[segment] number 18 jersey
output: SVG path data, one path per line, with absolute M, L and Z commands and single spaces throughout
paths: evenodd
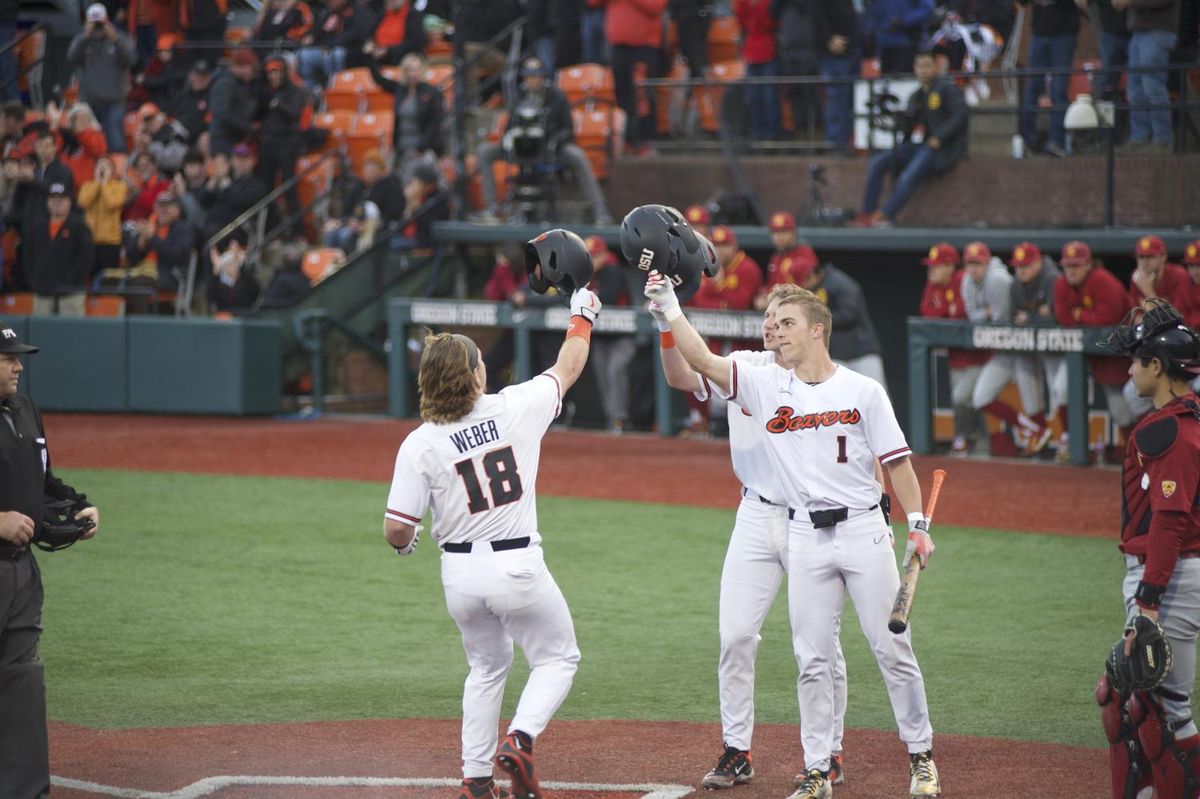
M 423 423 L 406 437 L 398 451 L 386 512 L 388 519 L 414 525 L 420 522 L 428 508 L 432 513 L 432 536 L 438 545 L 508 539 L 528 536 L 535 542 L 540 541 L 537 525 L 535 490 L 542 437 L 562 406 L 559 380 L 549 373 L 543 373 L 530 380 L 479 398 L 470 413 L 452 424 Z

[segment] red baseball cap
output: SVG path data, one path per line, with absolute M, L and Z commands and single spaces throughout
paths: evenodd
M 941 242 L 931 247 L 927 257 L 922 259 L 922 263 L 927 266 L 944 265 L 959 265 L 960 259 L 958 250 L 947 242 Z
M 784 211 L 779 211 L 772 214 L 769 221 L 769 232 L 785 232 L 794 231 L 796 224 L 795 218 L 791 213 Z
M 1042 255 L 1040 248 L 1035 244 L 1028 242 L 1022 242 L 1015 247 L 1012 253 L 1010 264 L 1015 267 L 1027 266 L 1032 265 L 1041 261 Z
M 692 225 L 709 225 L 711 222 L 711 218 L 707 209 L 701 205 L 692 205 L 685 209 L 684 214 L 685 219 Z
M 1183 261 L 1187 265 L 1200 265 L 1200 239 L 1188 243 L 1185 248 Z
M 723 225 L 718 225 L 711 230 L 711 240 L 713 244 L 718 245 L 727 244 L 736 245 L 737 239 L 730 227 Z
M 1140 257 L 1146 256 L 1150 257 L 1163 255 L 1167 254 L 1164 242 L 1161 237 L 1154 235 L 1149 235 L 1139 239 L 1135 248 L 1135 256 Z
M 978 241 L 968 243 L 964 249 L 962 259 L 965 262 L 990 262 L 992 255 L 989 248 L 985 243 Z
M 1088 244 L 1078 240 L 1073 240 L 1064 245 L 1062 251 L 1060 260 L 1062 265 L 1067 266 L 1088 264 L 1092 259 L 1092 254 Z
M 590 255 L 596 255 L 601 254 L 607 251 L 607 247 L 604 241 L 600 236 L 593 235 L 585 238 L 585 244 Z

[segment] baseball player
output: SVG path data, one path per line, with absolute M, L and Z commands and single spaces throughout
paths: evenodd
M 1179 312 L 1163 300 L 1154 299 L 1139 323 L 1119 327 L 1109 344 L 1120 353 L 1131 356 L 1130 374 L 1138 395 L 1149 399 L 1155 408 L 1137 424 L 1127 444 L 1124 463 L 1121 544 L 1127 571 L 1122 585 L 1127 613 L 1125 657 L 1132 655 L 1134 629 L 1152 628 L 1141 615 L 1160 625 L 1171 648 L 1170 668 L 1160 686 L 1150 691 L 1130 690 L 1110 666 L 1095 690 L 1109 744 L 1113 799 L 1129 799 L 1152 784 L 1156 799 L 1196 799 L 1200 794 L 1200 736 L 1189 705 L 1195 681 L 1197 636 L 1200 631 L 1200 508 L 1195 501 L 1200 492 L 1200 400 L 1188 385 L 1200 367 L 1200 337 L 1184 324 Z
M 775 600 L 787 568 L 787 509 L 778 477 L 765 449 L 764 435 L 754 421 L 733 403 L 726 403 L 732 467 L 744 486 L 722 572 L 719 609 L 720 653 L 718 663 L 719 700 L 724 746 L 716 766 L 702 778 L 702 787 L 713 789 L 726 788 L 752 780 L 754 773 L 751 744 L 753 730 L 755 662 L 762 624 Z M 660 355 L 668 383 L 675 389 L 692 392 L 703 402 L 713 393 L 727 400 L 729 396 L 690 368 L 675 346 L 669 325 L 652 303 L 651 310 L 660 329 Z M 774 313 L 778 299 L 802 292 L 797 286 L 785 284 L 774 288 L 764 314 L 761 351 L 734 350 L 728 358 L 750 366 L 782 365 L 774 335 Z M 842 736 L 847 698 L 845 662 L 840 646 L 835 639 L 833 749 L 830 766 L 832 782 L 843 782 Z
M 818 264 L 816 253 L 808 242 L 801 239 L 797 235 L 795 218 L 790 212 L 778 211 L 770 215 L 768 226 L 770 237 L 774 250 L 767 264 L 766 283 L 755 297 L 754 306 L 755 310 L 764 310 L 768 302 L 768 294 L 773 287 L 780 284 L 792 284 L 801 285 Z
M 968 321 L 979 324 L 994 322 L 1006 323 L 1011 320 L 1011 285 L 1013 277 L 1000 259 L 993 256 L 985 242 L 975 241 L 967 244 L 963 251 L 964 277 L 961 286 L 962 302 Z M 1012 437 L 1005 432 L 996 432 L 989 435 L 989 450 L 992 455 L 1017 456 L 1017 450 Z M 975 387 L 982 372 L 982 365 L 970 381 L 972 406 Z M 981 359 L 984 365 L 995 356 L 984 354 L 988 357 Z
M 516 799 L 541 798 L 532 745 L 568 694 L 580 656 L 568 606 L 542 558 L 534 495 L 542 437 L 560 410 L 563 395 L 574 384 L 585 366 L 593 323 L 601 307 L 593 292 L 581 287 L 571 294 L 571 321 L 555 364 L 539 375 L 491 395 L 484 393 L 487 372 L 475 342 L 462 335 L 441 334 L 427 338 L 418 376 L 422 425 L 407 436 L 399 448 L 384 521 L 384 536 L 400 555 L 410 554 L 419 540 L 420 522 L 427 510 L 432 511 L 433 538 L 441 550 L 441 571 L 447 607 L 460 630 L 470 670 L 464 685 L 462 732 L 463 778 L 460 799 L 501 799 L 493 775 L 493 763 L 510 775 Z M 514 641 L 522 648 L 531 670 L 506 736 L 497 749 L 497 731 L 507 674 L 512 662 Z M 581 241 L 576 240 L 583 259 L 589 257 Z
M 827 799 L 831 796 L 832 760 L 835 731 L 834 664 L 836 660 L 837 623 L 847 588 L 885 681 L 900 734 L 909 752 L 910 796 L 940 796 L 940 782 L 932 754 L 932 733 L 922 676 L 911 646 L 910 631 L 895 636 L 886 629 L 892 601 L 901 582 L 892 549 L 892 533 L 879 510 L 879 487 L 873 476 L 876 458 L 888 468 L 899 500 L 908 513 L 910 530 L 905 562 L 917 556 L 923 568 L 934 550 L 922 508 L 921 489 L 908 457 L 910 450 L 880 383 L 832 362 L 827 347 L 832 326 L 829 308 L 810 292 L 780 298 L 775 305 L 775 334 L 781 359 L 794 368 L 751 366 L 712 353 L 684 316 L 670 282 L 652 271 L 645 294 L 658 304 L 681 354 L 690 366 L 749 413 L 761 431 L 789 508 L 788 589 L 794 648 L 800 670 L 799 693 L 806 775 L 790 799 Z

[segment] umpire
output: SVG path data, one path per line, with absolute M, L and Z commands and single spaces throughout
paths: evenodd
M 43 507 L 47 501 L 70 501 L 74 517 L 99 523 L 99 513 L 80 493 L 51 474 L 46 439 L 40 412 L 29 399 L 17 392 L 23 366 L 20 355 L 39 351 L 23 343 L 8 325 L 0 321 L 0 450 L 0 797 L 7 799 L 33 799 L 49 794 L 50 780 L 44 673 L 37 649 L 41 628 L 43 590 L 39 568 L 29 548 L 43 526 Z M 93 527 L 81 537 L 92 537 L 98 528 Z

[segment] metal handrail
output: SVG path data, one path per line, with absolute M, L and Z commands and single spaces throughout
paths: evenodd
M 20 43 L 34 34 L 45 29 L 45 26 L 40 23 L 38 23 L 33 26 L 23 31 L 8 44 L 0 48 L 0 57 L 15 47 Z

